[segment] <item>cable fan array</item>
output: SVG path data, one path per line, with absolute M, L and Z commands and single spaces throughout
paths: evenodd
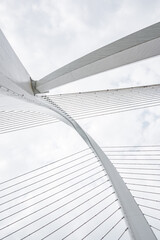
M 39 95 L 38 98 L 42 99 L 46 102 L 52 105 L 56 105 L 63 109 L 66 115 L 70 116 L 77 120 L 87 118 L 105 115 L 118 113 L 151 107 L 155 107 L 160 105 L 160 86 L 155 84 L 154 86 L 142 87 L 114 90 L 99 91 L 95 92 L 81 93 L 68 94 L 58 95 Z M 40 126 L 59 122 L 50 112 L 46 112 L 40 108 L 36 108 L 40 111 L 35 111 L 33 107 L 28 103 L 23 103 L 17 99 L 12 102 L 15 104 L 11 104 L 10 97 L 1 95 L 2 96 L 5 107 L 1 107 L 0 116 L 0 134 Z
M 160 238 L 160 145 L 155 145 L 151 146 L 134 146 L 136 147 L 130 146 L 107 146 L 102 148 L 111 161 L 118 171 L 126 184 L 128 188 L 131 192 L 137 203 L 143 213 L 158 239 Z
M 21 130 L 44 125 L 54 123 L 59 121 L 54 117 L 50 114 L 49 110 L 45 109 L 44 110 L 41 106 L 37 106 L 35 111 L 35 109 L 34 105 L 29 102 L 23 100 L 18 98 L 17 96 L 13 98 L 11 94 L 6 88 L 4 93 L 1 92 L 1 87 L 0 89 L 0 100 L 1 104 L 0 109 L 0 134 Z
M 37 238 L 46 239 L 93 239 L 96 235 L 98 239 L 130 239 L 128 230 L 116 195 L 109 179 L 100 163 L 90 149 L 88 148 L 71 155 L 55 161 L 0 183 L 1 188 L 0 191 L 0 225 L 1 239 L 33 239 Z M 102 148 L 118 171 L 132 194 L 158 239 L 160 235 L 160 145 L 154 145 L 152 146 L 107 146 Z
M 43 166 L 0 183 L 0 230 L 1 234 L 0 239 L 58 239 L 93 239 L 93 236 L 98 236 L 97 239 L 104 239 L 106 236 L 112 239 L 121 239 L 124 235 L 129 239 L 128 229 L 124 220 L 118 200 L 111 183 L 102 166 L 90 149 L 87 148 L 62 159 L 49 163 Z
M 60 107 L 66 112 L 73 118 L 77 120 L 81 119 L 88 118 L 105 115 L 119 113 L 128 111 L 133 110 L 141 109 L 160 105 L 160 85 L 153 85 L 151 86 L 139 87 L 122 89 L 108 90 L 100 91 L 86 92 L 69 94 L 51 95 L 42 95 L 41 97 L 48 102 L 57 104 Z

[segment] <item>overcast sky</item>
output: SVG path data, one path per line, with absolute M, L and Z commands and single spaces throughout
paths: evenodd
M 33 79 L 39 79 L 56 69 L 85 54 L 140 29 L 155 23 L 159 21 L 159 16 L 160 2 L 149 0 L 134 1 L 84 0 L 62 0 L 58 1 L 50 0 L 23 0 L 19 1 L 15 0 L 0 0 L 0 26 L 18 56 Z M 145 110 L 145 117 L 142 118 L 144 111 L 119 114 L 113 116 L 101 117 L 89 120 L 81 121 L 85 129 L 94 137 L 99 141 L 100 145 L 125 143 L 134 144 L 146 144 L 155 143 L 160 140 L 154 136 L 159 134 L 157 127 L 159 123 L 159 118 L 154 117 L 158 109 L 155 108 L 151 111 Z M 94 90 L 159 83 L 159 57 L 154 58 L 117 69 L 85 79 L 79 81 L 54 90 L 53 92 L 70 92 Z M 26 144 L 25 149 L 34 149 L 27 142 L 33 142 L 34 148 L 38 148 L 42 144 L 44 146 L 47 138 L 47 152 L 52 149 L 52 143 L 56 141 L 56 146 L 64 148 L 63 136 L 65 135 L 69 138 L 73 131 L 67 126 L 63 126 L 63 130 L 57 135 L 57 126 L 52 126 L 53 132 L 49 131 L 50 127 L 44 127 L 17 133 L 8 134 L 1 136 L 2 148 L 1 154 L 6 152 L 4 145 L 13 149 L 23 148 L 18 141 L 13 143 L 12 138 L 16 137 L 20 140 L 26 134 L 25 140 Z M 143 121 L 148 123 L 144 133 L 143 125 Z M 38 138 L 42 133 L 43 139 Z M 9 153 L 13 153 L 10 148 Z M 72 141 L 70 146 L 74 145 Z M 152 119 L 156 119 L 154 123 Z M 32 133 L 32 138 L 29 134 Z M 26 160 L 29 157 L 25 156 Z
M 160 13 L 160 1 L 155 0 L 63 0 L 0 0 L 0 27 L 27 70 L 34 80 L 38 80 L 54 70 L 96 49 L 112 42 L 131 33 L 153 24 L 159 21 Z M 15 175 L 43 164 L 59 157 L 64 156 L 85 147 L 85 145 L 78 135 L 69 127 L 61 123 L 50 125 L 7 134 L 0 136 L 0 163 L 2 174 L 2 178 L 8 178 Z M 100 145 L 142 145 L 159 144 L 160 128 L 159 109 L 156 107 L 148 110 L 139 110 L 126 113 L 100 117 L 79 121 L 84 128 Z M 88 78 L 79 81 L 51 91 L 57 93 L 96 90 L 113 88 L 143 85 L 159 83 L 160 74 L 159 65 L 159 57 L 154 58 L 127 66 Z

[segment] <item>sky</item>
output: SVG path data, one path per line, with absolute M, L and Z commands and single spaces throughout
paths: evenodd
M 58 68 L 94 50 L 129 34 L 155 23 L 159 21 L 159 1 L 153 1 L 149 0 L 141 1 L 110 1 L 103 0 L 99 1 L 95 0 L 92 1 L 88 0 L 67 1 L 41 0 L 31 1 L 1 0 L 0 5 L 0 27 L 23 64 L 33 79 L 37 80 Z M 92 119 L 84 120 L 80 122 L 86 130 L 92 136 L 102 145 L 108 144 L 115 145 L 130 143 L 132 145 L 137 144 L 150 144 L 158 142 L 158 130 L 159 120 L 155 116 L 157 112 L 157 107 L 150 110 L 141 111 L 120 114 Z M 87 91 L 152 84 L 159 83 L 159 57 L 146 60 L 110 71 L 66 85 L 63 87 L 52 90 L 52 93 Z M 33 147 L 26 143 L 33 141 L 34 149 L 41 145 L 45 145 L 47 137 L 49 126 L 30 130 L 8 134 L 2 136 L 2 152 L 6 152 L 3 142 L 12 149 L 17 149 L 17 145 L 21 148 L 18 141 L 14 142 L 12 136 L 25 141 L 28 149 L 33 153 Z M 62 139 L 64 134 L 69 138 L 72 131 L 68 126 L 64 126 L 59 137 L 56 126 L 51 126 L 54 130 L 50 137 L 51 138 L 49 146 L 47 140 L 47 153 L 53 140 L 54 144 L 56 135 L 57 145 L 62 147 L 64 154 L 68 152 L 63 150 L 65 145 Z M 143 122 L 149 122 L 144 132 Z M 38 137 L 42 130 L 43 140 Z M 67 148 L 72 150 L 73 141 Z M 26 135 L 25 140 L 23 136 L 24 132 Z M 4 140 L 9 141 L 7 145 Z M 79 145 L 77 140 L 76 147 Z M 32 137 L 29 136 L 32 132 Z
M 153 24 L 159 21 L 160 0 L 143 0 L 139 1 L 123 0 L 58 0 L 60 1 L 52 0 L 0 0 L 0 27 L 16 53 L 31 76 L 33 80 L 38 80 L 51 72 L 76 59 L 94 50 L 136 31 Z M 85 147 L 84 143 L 74 130 L 62 123 L 59 123 L 46 126 L 0 135 L 0 157 L 1 179 L 6 179 L 61 157 L 68 155 Z M 148 109 L 135 111 L 127 113 L 99 117 L 83 120 L 78 123 L 98 142 L 100 146 L 111 145 L 146 145 L 159 144 L 160 128 L 159 109 L 156 107 Z M 159 83 L 160 72 L 159 69 L 159 57 L 150 59 L 113 70 L 69 84 L 51 91 L 53 94 L 84 91 L 99 90 L 124 87 L 147 85 Z

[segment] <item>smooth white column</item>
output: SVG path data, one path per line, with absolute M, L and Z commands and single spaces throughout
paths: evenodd
M 74 81 L 99 73 L 112 69 L 135 62 L 155 56 L 160 55 L 160 22 L 132 34 L 112 43 L 90 53 L 74 61 L 55 71 L 43 78 L 36 82 L 36 89 L 40 92 L 45 92 L 51 89 Z
M 12 80 L 12 82 L 14 82 L 20 87 L 31 94 L 33 94 L 30 78 L 30 76 L 21 62 L 17 56 L 7 40 L 1 30 L 0 31 L 0 74 L 5 77 Z M 0 75 L 0 79 L 1 81 L 1 77 Z M 1 82 L 0 80 L 0 84 L 1 86 Z

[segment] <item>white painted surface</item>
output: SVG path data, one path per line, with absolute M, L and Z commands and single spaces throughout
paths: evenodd
M 1 30 L 0 31 L 0 74 L 10 79 L 14 82 L 20 87 L 24 90 L 32 94 L 32 90 L 30 81 L 30 77 L 28 73 L 15 53 L 7 40 Z M 0 79 L 0 85 L 2 85 L 1 78 Z
M 102 72 L 112 69 L 135 62 L 149 58 L 160 54 L 160 23 L 157 23 L 121 39 L 92 52 L 74 61 L 55 71 L 38 81 L 36 88 L 41 92 L 45 92 L 51 89 L 74 81 Z

